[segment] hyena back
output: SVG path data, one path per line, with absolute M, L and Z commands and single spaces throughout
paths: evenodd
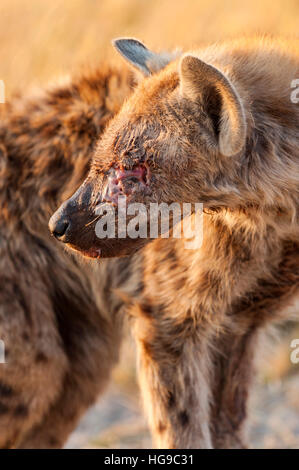
M 291 84 L 299 75 L 299 41 L 254 38 L 227 43 L 198 50 L 170 60 L 168 64 L 136 40 L 120 39 L 115 42 L 117 50 L 146 76 L 106 129 L 96 148 L 89 174 L 77 192 L 50 219 L 50 230 L 62 242 L 92 258 L 100 258 L 131 255 L 144 246 L 140 254 L 142 268 L 143 290 L 129 301 L 129 311 L 135 322 L 135 331 L 140 357 L 140 381 L 151 426 L 159 447 L 241 447 L 246 445 L 246 427 L 247 401 L 254 368 L 254 358 L 262 326 L 285 319 L 285 308 L 299 292 L 299 219 L 298 215 L 299 151 L 298 141 L 299 107 L 291 101 Z M 163 239 L 97 238 L 95 228 L 97 211 L 103 205 L 115 206 L 116 198 L 124 196 L 129 203 L 143 203 L 148 211 L 151 203 L 203 202 L 205 207 L 203 244 L 198 250 L 185 250 L 184 239 Z

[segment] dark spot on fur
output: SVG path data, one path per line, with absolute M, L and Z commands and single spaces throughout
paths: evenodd
M 152 354 L 152 347 L 149 342 L 143 340 L 142 343 L 144 351 L 148 356 L 151 356 Z
M 27 406 L 23 404 L 19 404 L 15 409 L 13 414 L 14 414 L 15 417 L 27 417 L 29 413 L 28 408 Z
M 178 419 L 179 419 L 180 424 L 184 427 L 188 425 L 189 421 L 189 417 L 186 411 L 182 411 L 184 412 L 179 413 Z
M 252 257 L 252 254 L 250 248 L 246 246 L 244 246 L 242 252 L 241 251 L 240 257 L 241 261 L 246 262 L 250 261 Z
M 48 440 L 50 447 L 60 447 L 60 445 L 58 444 L 60 444 L 58 439 L 56 437 L 52 436 L 50 437 L 49 438 L 49 442 Z
M 12 439 L 8 439 L 3 446 L 3 449 L 10 449 L 14 447 L 14 442 L 16 442 Z
M 1 381 L 0 382 L 0 396 L 5 397 L 10 397 L 14 395 L 14 391 L 11 386 L 8 385 Z
M 159 422 L 158 427 L 158 431 L 159 433 L 163 433 L 166 429 L 166 425 L 164 424 L 160 421 Z
M 9 407 L 4 404 L 0 402 L 0 415 L 6 414 L 9 411 Z
M 136 296 L 142 294 L 144 290 L 144 283 L 143 279 L 140 278 L 138 281 L 138 284 L 136 288 L 135 294 Z
M 48 362 L 48 357 L 42 352 L 38 352 L 35 357 L 36 364 L 37 363 L 44 363 Z
M 166 259 L 172 263 L 172 268 L 175 268 L 178 263 L 178 260 L 177 255 L 175 250 L 174 249 L 170 251 L 167 254 Z
M 30 338 L 29 336 L 25 331 L 22 335 L 23 340 L 27 342 L 31 339 Z
M 169 392 L 168 399 L 168 408 L 172 408 L 174 406 L 176 401 L 175 398 L 174 394 L 171 392 Z
M 66 88 L 58 88 L 58 89 L 53 91 L 52 94 L 53 100 L 56 104 L 56 100 L 69 100 L 73 97 L 71 92 L 72 91 Z
M 153 314 L 153 310 L 152 306 L 148 303 L 142 303 L 140 307 L 141 307 L 142 313 L 147 317 L 148 317 L 152 318 Z

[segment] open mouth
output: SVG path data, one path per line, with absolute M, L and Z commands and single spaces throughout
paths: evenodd
M 147 163 L 142 163 L 144 164 L 137 165 L 130 170 L 119 167 L 113 168 L 109 171 L 107 180 L 102 197 L 102 202 L 108 202 L 117 205 L 118 199 L 119 197 L 124 196 L 129 197 L 138 191 L 148 188 L 150 177 L 150 171 Z

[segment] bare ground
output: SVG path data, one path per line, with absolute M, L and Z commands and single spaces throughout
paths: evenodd
M 140 401 L 134 392 L 131 397 L 113 384 L 95 406 L 90 409 L 68 441 L 67 448 L 151 448 L 152 444 L 148 429 L 140 405 Z M 257 386 L 250 406 L 250 444 L 252 448 L 280 448 L 299 449 L 299 377 L 297 374 L 282 380 L 277 380 L 267 384 Z

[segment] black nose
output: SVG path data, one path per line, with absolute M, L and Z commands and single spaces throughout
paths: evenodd
M 68 228 L 70 224 L 68 220 L 64 218 L 61 218 L 57 220 L 56 221 L 54 216 L 50 219 L 49 223 L 49 227 L 50 231 L 55 238 L 60 239 L 62 239 L 64 235 L 66 235 Z

